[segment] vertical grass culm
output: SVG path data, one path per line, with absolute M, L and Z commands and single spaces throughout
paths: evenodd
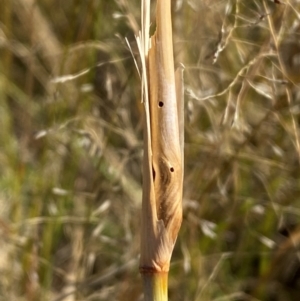
M 143 277 L 145 301 L 164 301 L 168 300 L 167 290 L 168 286 L 168 275 L 171 257 L 182 219 L 183 154 L 183 125 L 182 74 L 181 70 L 174 72 L 171 15 L 171 0 L 158 0 L 156 10 L 156 32 L 149 40 L 150 1 L 146 0 L 142 3 L 142 31 L 137 39 L 142 61 L 142 77 L 143 101 L 145 110 L 144 137 L 143 186 L 142 217 L 141 248 L 140 271 Z

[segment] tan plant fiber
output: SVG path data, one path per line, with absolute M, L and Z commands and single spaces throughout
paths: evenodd
M 145 111 L 144 144 L 143 184 L 142 221 L 140 272 L 143 274 L 168 273 L 172 254 L 182 219 L 182 196 L 183 174 L 183 125 L 182 74 L 181 70 L 174 72 L 171 15 L 171 5 L 170 0 L 158 0 L 156 11 L 156 33 L 146 42 L 148 30 L 149 18 L 144 10 L 142 20 L 142 33 L 139 47 L 141 52 L 143 69 L 142 78 L 144 91 L 143 96 Z M 143 1 L 142 10 L 148 8 L 148 15 L 150 6 L 148 1 Z

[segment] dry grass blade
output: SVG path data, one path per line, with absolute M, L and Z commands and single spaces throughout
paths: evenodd
M 157 26 L 156 31 L 151 40 L 151 46 L 148 53 L 144 55 L 148 72 L 142 72 L 148 75 L 147 82 L 142 83 L 148 90 L 143 94 L 147 97 L 144 102 L 146 114 L 145 123 L 144 173 L 143 190 L 142 227 L 141 256 L 140 269 L 145 278 L 145 294 L 146 300 L 166 300 L 166 292 L 167 274 L 169 270 L 170 260 L 181 223 L 182 217 L 183 146 L 183 113 L 177 111 L 182 110 L 182 88 L 180 82 L 182 72 L 178 72 L 176 85 L 175 80 L 172 37 L 171 14 L 171 1 L 158 1 L 156 13 Z M 147 29 L 142 28 L 145 40 Z M 142 45 L 147 49 L 147 42 L 142 41 Z M 152 274 L 154 279 L 150 280 Z

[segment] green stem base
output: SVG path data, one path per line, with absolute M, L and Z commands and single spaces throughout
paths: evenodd
M 168 273 L 164 272 L 165 273 L 148 273 L 142 274 L 143 279 L 144 293 L 144 301 L 168 301 Z

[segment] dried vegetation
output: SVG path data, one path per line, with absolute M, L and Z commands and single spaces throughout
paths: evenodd
M 140 228 L 142 146 L 142 112 L 140 83 L 132 57 L 125 41 L 126 36 L 138 61 L 138 53 L 134 37 L 139 28 L 140 4 L 138 0 L 94 1 L 2 0 L 0 14 L 0 258 L 0 300 L 142 300 L 140 278 L 138 271 Z M 185 65 L 185 171 L 182 226 L 174 252 L 169 281 L 170 300 L 218 301 L 225 300 L 249 300 L 296 301 L 300 293 L 300 265 L 298 252 L 300 244 L 300 138 L 299 134 L 300 114 L 300 38 L 300 3 L 296 0 L 266 1 L 221 0 L 217 1 L 180 0 L 172 1 L 175 61 Z

